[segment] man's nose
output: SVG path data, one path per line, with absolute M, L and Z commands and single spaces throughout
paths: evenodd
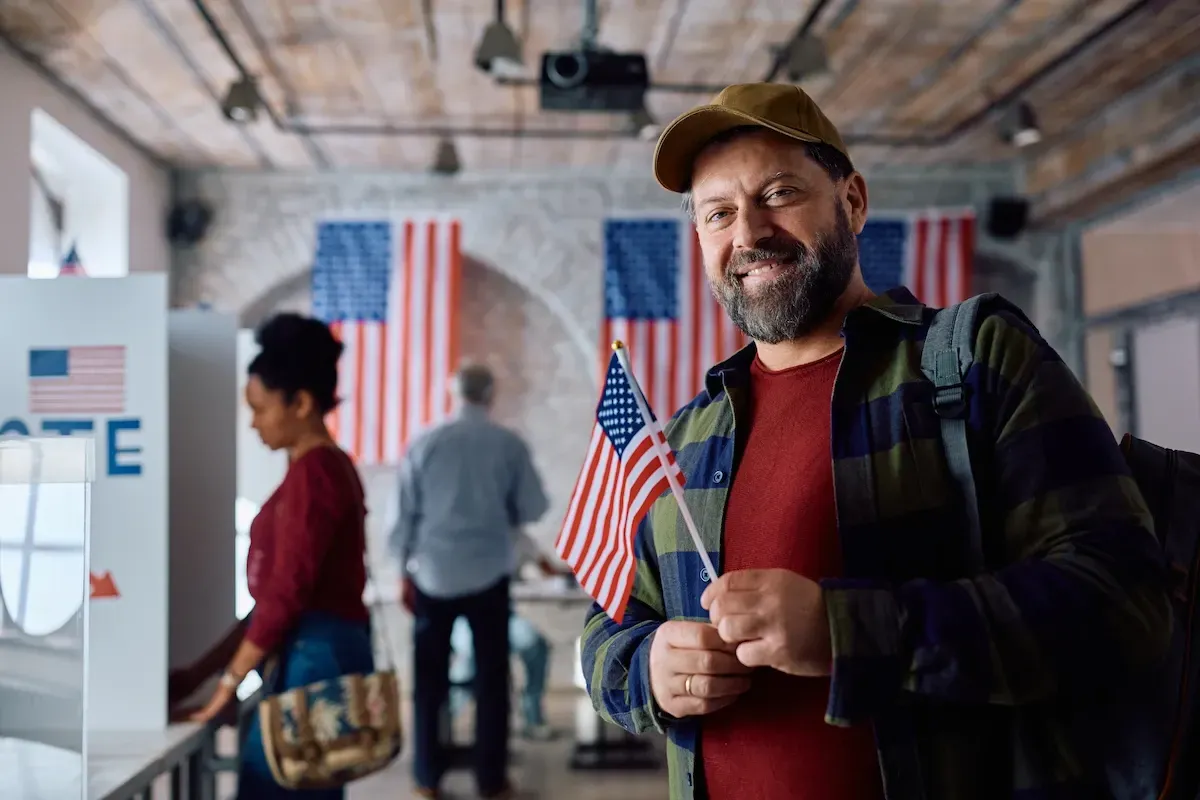
M 734 223 L 733 238 L 732 244 L 735 250 L 755 249 L 761 241 L 771 238 L 774 232 L 769 214 L 751 205 L 750 207 L 740 210 Z

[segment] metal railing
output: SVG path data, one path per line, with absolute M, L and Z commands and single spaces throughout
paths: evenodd
M 165 797 L 169 800 L 217 800 L 217 776 L 226 772 L 236 772 L 238 768 L 237 755 L 223 756 L 217 753 L 217 736 L 226 725 L 215 721 L 200 728 L 192 735 L 144 767 L 141 771 L 124 782 L 119 788 L 93 800 L 162 800 L 165 794 L 156 787 L 165 775 L 170 775 Z M 237 720 L 237 741 L 240 746 L 257 709 L 260 694 L 256 693 L 239 704 Z

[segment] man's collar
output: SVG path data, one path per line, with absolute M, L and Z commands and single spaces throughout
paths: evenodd
M 876 296 L 862 306 L 851 311 L 843 324 L 843 331 L 855 325 L 870 312 L 902 324 L 919 325 L 924 320 L 925 308 L 907 288 L 899 287 Z M 752 342 L 734 355 L 712 368 L 706 376 L 705 388 L 711 398 L 715 398 L 725 387 L 727 383 L 742 386 L 757 353 L 756 345 Z
M 856 312 L 864 309 L 873 311 L 893 320 L 909 324 L 918 325 L 922 323 L 926 307 L 905 287 L 898 287 L 875 297 L 862 307 L 851 312 L 847 319 L 848 323 L 857 316 Z
M 489 418 L 489 410 L 487 407 L 470 403 L 465 401 L 460 401 L 456 413 L 459 418 L 469 420 L 485 420 Z

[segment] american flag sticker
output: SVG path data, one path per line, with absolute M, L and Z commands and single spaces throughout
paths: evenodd
M 29 412 L 36 414 L 115 414 L 125 412 L 126 350 L 124 346 L 80 346 L 64 348 L 36 348 L 29 351 Z

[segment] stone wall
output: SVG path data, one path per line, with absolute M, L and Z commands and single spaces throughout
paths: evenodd
M 480 175 L 443 179 L 420 175 L 309 175 L 203 172 L 178 176 L 177 196 L 205 198 L 217 211 L 206 241 L 194 249 L 175 253 L 172 295 L 177 306 L 202 302 L 240 314 L 250 326 L 275 310 L 309 308 L 308 278 L 316 223 L 321 217 L 435 211 L 455 212 L 463 220 L 463 354 L 494 366 L 501 382 L 496 416 L 528 439 L 554 502 L 550 514 L 530 531 L 549 550 L 562 519 L 590 431 L 596 394 L 596 350 L 601 318 L 601 219 L 615 214 L 677 210 L 679 201 L 648 179 L 591 174 L 525 175 Z M 991 194 L 1012 191 L 1009 173 L 1000 170 L 969 173 L 924 171 L 867 176 L 873 210 L 973 206 L 981 210 Z M 573 637 L 578 628 L 578 613 L 559 609 L 537 619 L 559 646 L 553 682 L 563 685 L 571 680 Z M 394 481 L 386 470 L 366 475 L 371 508 L 381 511 L 389 503 Z M 376 553 L 382 552 L 383 516 L 375 513 L 370 524 Z M 378 559 L 376 570 L 384 589 L 394 585 L 387 560 Z M 986 277 L 989 289 L 1006 279 L 992 270 Z M 1012 248 L 1006 248 L 999 261 L 1012 261 Z M 982 238 L 982 251 L 998 247 Z

